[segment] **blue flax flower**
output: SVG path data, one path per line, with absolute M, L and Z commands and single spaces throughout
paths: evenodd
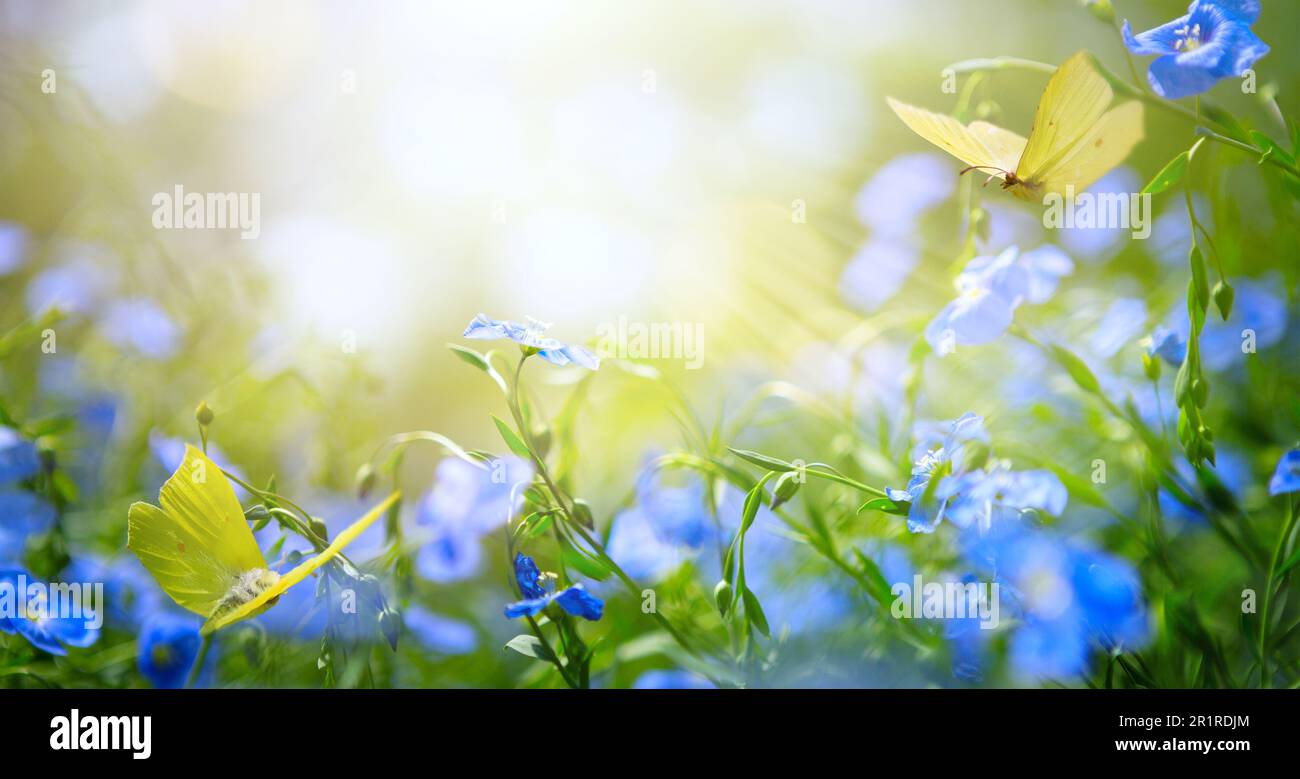
M 141 630 L 139 641 L 138 667 L 141 673 L 156 689 L 175 689 L 183 687 L 197 658 L 201 642 L 198 622 L 191 618 L 166 612 L 161 612 L 150 618 Z M 209 671 L 207 666 L 201 674 Z
M 5 485 L 26 479 L 36 474 L 40 467 L 40 462 L 36 446 L 31 442 L 25 439 L 14 429 L 0 425 L 0 485 Z
M 55 655 L 67 655 L 66 647 L 86 648 L 98 640 L 100 633 L 92 603 L 75 606 L 69 603 L 50 604 L 48 600 L 50 588 L 20 568 L 0 569 L 0 632 L 21 635 L 35 647 Z
M 13 489 L 0 489 L 0 564 L 7 562 L 16 562 L 21 558 L 29 536 L 45 533 L 54 525 L 57 517 L 54 507 L 42 497 L 29 492 Z
M 1072 677 L 1084 674 L 1092 647 L 1138 649 L 1150 639 L 1150 622 L 1135 569 L 1127 561 L 1063 539 L 1049 531 L 1031 529 L 1022 523 L 1006 523 L 985 536 L 973 537 L 965 554 L 975 565 L 991 567 L 1019 625 L 1010 639 L 1008 655 L 1014 674 L 1025 679 Z
M 1206 92 L 1220 79 L 1241 75 L 1270 50 L 1251 30 L 1250 25 L 1260 16 L 1259 0 L 1193 0 L 1187 14 L 1156 28 L 1134 35 L 1127 20 L 1123 23 L 1122 34 L 1126 45 L 1132 53 L 1140 55 L 1161 55 L 1149 65 L 1148 79 L 1154 91 L 1163 98 L 1176 99 Z
M 561 366 L 574 364 L 593 370 L 599 369 L 599 360 L 594 353 L 582 346 L 565 344 L 553 338 L 542 335 L 551 325 L 529 317 L 526 324 L 492 319 L 480 313 L 469 324 L 463 334 L 465 338 L 486 340 L 499 339 L 508 339 L 526 348 L 535 350 L 543 359 Z
M 443 583 L 457 581 L 471 577 L 478 571 L 481 560 L 480 542 L 482 537 L 504 524 L 523 504 L 522 492 L 534 478 L 531 463 L 516 457 L 503 457 L 483 468 L 457 458 L 446 458 L 437 465 L 435 485 L 419 504 L 416 521 L 425 534 L 425 541 L 416 557 L 417 570 L 426 580 Z
M 983 419 L 969 412 L 952 422 L 939 448 L 928 448 L 926 436 L 922 436 L 922 442 L 914 452 L 915 461 L 907 487 L 903 490 L 886 488 L 886 496 L 892 501 L 910 504 L 907 522 L 909 531 L 916 533 L 931 533 L 943 519 L 948 506 L 949 498 L 939 496 L 942 479 L 951 475 L 959 476 L 966 472 L 966 453 L 972 443 L 987 443 L 987 435 L 983 429 Z
M 1300 491 L 1300 449 L 1293 449 L 1283 454 L 1269 483 L 1269 493 L 1273 496 Z
M 1073 271 L 1073 263 L 1058 247 L 1046 245 L 1023 253 L 1015 245 L 994 256 L 979 256 L 971 260 L 955 281 L 960 295 L 951 302 L 930 322 L 925 331 L 926 340 L 937 353 L 943 355 L 951 352 L 957 344 L 976 345 L 991 342 L 1003 334 L 1011 324 L 1015 310 L 1023 301 L 1038 305 L 1050 299 L 1060 279 Z
M 474 628 L 470 624 L 436 614 L 418 605 L 412 605 L 402 613 L 405 629 L 424 647 L 443 655 L 461 655 L 471 653 L 477 648 L 478 640 Z
M 1178 332 L 1161 325 L 1155 328 L 1146 342 L 1147 346 L 1146 350 L 1149 357 L 1159 357 L 1172 366 L 1179 367 L 1185 359 L 1187 344 L 1183 337 Z
M 505 609 L 505 615 L 511 619 L 527 616 L 534 616 L 542 611 L 552 602 L 557 603 L 564 611 L 591 621 L 599 620 L 603 612 L 603 602 L 586 591 L 581 583 L 573 585 L 558 593 L 554 591 L 554 575 L 544 577 L 532 559 L 518 552 L 514 562 L 516 582 L 524 599 L 508 605 Z

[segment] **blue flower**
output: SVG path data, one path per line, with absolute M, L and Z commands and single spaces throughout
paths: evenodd
M 1187 14 L 1156 28 L 1134 35 L 1127 19 L 1122 28 L 1123 38 L 1130 51 L 1139 55 L 1161 55 L 1149 65 L 1148 79 L 1155 93 L 1170 100 L 1204 93 L 1222 78 L 1241 75 L 1269 51 L 1269 47 L 1253 34 L 1249 26 L 1258 18 L 1260 7 L 1258 0 L 1193 0 Z
M 7 561 L 16 563 L 22 556 L 28 536 L 47 532 L 54 524 L 57 518 L 57 511 L 44 498 L 29 492 L 18 490 L 0 489 L 0 565 Z
M 644 690 L 649 689 L 716 689 L 716 685 L 708 680 L 696 674 L 682 670 L 651 670 L 640 675 L 632 685 L 632 689 Z
M 1072 583 L 1082 622 L 1089 634 L 1107 649 L 1136 647 L 1145 643 L 1149 637 L 1149 626 L 1141 597 L 1141 585 L 1135 570 L 1125 561 L 1096 551 L 1078 550 L 1073 553 L 1073 574 Z
M 1235 291 L 1235 302 L 1226 323 L 1216 315 L 1208 317 L 1201 338 L 1201 356 L 1205 367 L 1215 371 L 1222 371 L 1245 359 L 1245 333 L 1251 331 L 1255 351 L 1264 350 L 1278 343 L 1287 334 L 1288 314 L 1284 281 L 1274 272 L 1257 279 L 1242 278 L 1232 281 Z M 1180 317 L 1179 332 L 1185 335 L 1189 328 L 1185 313 Z
M 473 627 L 467 623 L 441 616 L 419 606 L 411 606 L 402 613 L 405 628 L 423 647 L 444 655 L 459 655 L 471 653 L 477 648 L 478 641 Z
M 570 614 L 592 621 L 598 621 L 603 613 L 603 602 L 586 591 L 581 583 L 573 585 L 558 593 L 554 592 L 554 575 L 543 576 L 532 558 L 518 552 L 514 562 L 516 583 L 524 600 L 510 604 L 504 609 L 505 616 L 512 619 L 527 616 L 535 616 L 553 602 Z
M 161 360 L 171 357 L 179 346 L 180 331 L 166 312 L 153 301 L 144 298 L 116 301 L 109 306 L 99 324 L 100 333 L 111 343 L 120 348 L 131 350 L 147 358 Z
M 958 528 L 975 527 L 982 531 L 987 531 L 1000 521 L 1015 519 L 1025 510 L 1037 510 L 1057 517 L 1064 511 L 1068 498 L 1068 492 L 1058 476 L 1047 470 L 1012 471 L 1005 463 L 999 463 L 987 470 L 971 471 L 948 480 L 938 489 L 938 495 L 949 500 L 947 516 Z
M 1103 358 L 1111 358 L 1135 338 L 1142 330 L 1147 320 L 1147 307 L 1141 299 L 1133 298 L 1119 298 L 1113 302 L 1097 325 L 1089 340 L 1089 346 L 1092 352 Z
M 55 613 L 48 600 L 50 588 L 20 568 L 0 569 L 0 632 L 21 635 L 35 647 L 55 655 L 67 655 L 67 647 L 84 648 L 93 645 L 100 636 L 99 620 L 89 605 L 70 606 L 66 603 L 58 604 L 58 611 L 67 613 Z M 22 591 L 25 586 L 25 598 Z
M 1147 354 L 1152 357 L 1158 357 L 1174 367 L 1180 367 L 1185 358 L 1187 345 L 1183 337 L 1175 331 L 1163 326 L 1157 326 L 1148 338 L 1146 350 Z
M 0 485 L 6 485 L 29 478 L 40 470 L 40 459 L 35 444 L 25 439 L 15 429 L 0 425 Z
M 902 238 L 915 233 L 916 219 L 926 211 L 951 197 L 957 182 L 950 165 L 942 156 L 928 152 L 899 155 L 881 166 L 858 194 L 854 202 L 854 210 L 860 222 L 871 229 L 875 235 Z
M 594 353 L 582 346 L 570 345 L 542 335 L 551 325 L 529 317 L 526 324 L 491 319 L 481 312 L 469 324 L 463 334 L 464 338 L 489 340 L 494 339 L 508 339 L 528 349 L 533 349 L 544 359 L 557 365 L 575 364 L 593 370 L 599 369 L 599 360 Z
M 971 260 L 955 281 L 960 296 L 951 302 L 930 322 L 925 331 L 926 341 L 941 355 L 951 353 L 957 344 L 974 345 L 991 342 L 1003 334 L 1011 324 L 1015 309 L 1023 302 L 1042 304 L 1051 298 L 1060 279 L 1073 271 L 1073 263 L 1058 247 L 1045 245 L 1026 253 L 1013 246 L 994 256 L 980 256 Z
M 21 267 L 25 261 L 29 239 L 28 231 L 21 225 L 5 221 L 0 221 L 0 276 L 6 275 Z
M 906 489 L 902 490 L 886 488 L 886 495 L 890 500 L 900 503 L 910 503 L 907 526 L 912 533 L 931 533 L 943 519 L 948 503 L 949 497 L 940 497 L 938 489 L 942 479 L 950 475 L 961 476 L 967 469 L 965 455 L 972 442 L 987 443 L 987 434 L 983 431 L 983 418 L 968 412 L 950 424 L 941 447 L 930 449 L 925 435 L 914 453 L 916 457 Z
M 1047 531 L 1032 530 L 1023 523 L 1006 523 L 987 535 L 969 537 L 965 552 L 973 564 L 990 567 L 1017 616 L 1019 627 L 1010 638 L 1008 655 L 1014 672 L 1022 678 L 1073 677 L 1085 673 L 1091 647 L 1138 649 L 1150 639 L 1149 619 L 1135 568 L 1126 561 L 1062 539 Z
M 138 667 L 141 673 L 156 689 L 177 689 L 183 687 L 197 658 L 201 643 L 198 621 L 188 617 L 163 612 L 155 615 L 144 625 L 139 637 Z M 211 664 L 205 662 L 206 666 L 200 675 L 208 673 Z
M 1273 496 L 1300 491 L 1300 449 L 1291 449 L 1280 458 L 1269 484 L 1269 493 Z
M 879 307 L 896 293 L 919 261 L 919 251 L 894 237 L 872 238 L 861 248 L 844 268 L 839 283 L 840 293 L 849 303 L 864 313 L 869 313 Z
M 463 580 L 478 572 L 481 560 L 480 542 L 483 536 L 506 523 L 523 503 L 523 491 L 533 480 L 532 464 L 514 456 L 496 459 L 489 465 L 479 466 L 458 458 L 446 458 L 437 465 L 435 485 L 419 504 L 416 521 L 426 534 L 425 541 L 416 557 L 417 569 L 421 576 L 431 581 L 442 583 Z
M 77 554 L 61 574 L 62 581 L 91 582 L 103 582 L 106 603 L 106 617 L 111 624 L 132 628 L 138 627 L 165 606 L 162 593 L 152 577 L 143 567 L 135 555 L 120 555 L 110 560 L 104 560 L 93 555 Z

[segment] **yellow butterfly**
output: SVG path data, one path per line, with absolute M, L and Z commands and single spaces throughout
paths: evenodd
M 1121 162 L 1143 137 L 1143 112 L 1141 104 L 1134 100 L 1107 111 L 1114 95 L 1109 84 L 1096 72 L 1086 51 L 1079 51 L 1064 62 L 1052 75 L 1039 101 L 1028 139 L 982 120 L 963 126 L 958 120 L 889 98 L 890 108 L 918 135 L 968 164 L 962 173 L 975 169 L 996 171 L 993 177 L 1002 179 L 1002 187 L 1023 200 L 1040 200 L 1049 193 L 1066 194 L 1067 186 L 1079 193 Z
M 275 603 L 281 594 L 329 561 L 388 510 L 401 495 L 396 492 L 336 536 L 327 548 L 283 575 L 271 571 L 256 542 L 231 485 L 219 467 L 193 446 L 187 446 L 184 461 L 160 490 L 160 507 L 136 501 L 128 511 L 128 545 L 166 593 L 179 605 L 206 618 L 200 634 L 204 635 L 240 620 L 259 614 Z

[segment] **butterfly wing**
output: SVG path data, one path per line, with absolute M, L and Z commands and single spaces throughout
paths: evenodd
M 891 108 L 907 126 L 923 138 L 969 165 L 1009 171 L 1013 169 L 1024 148 L 1025 140 L 1016 134 L 985 122 L 976 122 L 968 127 L 953 117 L 932 112 L 888 97 L 887 102 Z
M 206 635 L 225 626 L 254 615 L 262 611 L 291 586 L 298 583 L 336 556 L 389 509 L 400 497 L 400 492 L 395 492 L 336 536 L 333 541 L 325 550 L 303 562 L 279 578 L 275 584 L 250 601 L 210 619 L 201 627 L 201 634 Z
M 134 552 L 168 595 L 178 604 L 205 617 L 209 616 L 242 572 L 268 567 L 248 525 L 232 487 L 220 468 L 195 447 L 187 446 L 184 461 L 160 490 L 161 508 L 140 501 L 132 505 L 128 513 L 128 548 Z
M 1105 113 L 1076 147 L 1049 169 L 1040 174 L 1039 185 L 1032 193 L 1037 200 L 1049 192 L 1065 195 L 1069 186 L 1075 192 L 1081 192 L 1125 159 L 1131 151 L 1143 138 L 1143 106 L 1136 101 L 1131 101 Z M 1017 195 L 1025 189 L 1017 187 Z
M 1040 99 L 1024 152 L 1015 170 L 1017 178 L 1029 183 L 1031 191 L 1088 137 L 1112 100 L 1113 92 L 1110 85 L 1096 72 L 1086 51 L 1080 51 L 1065 61 L 1051 77 Z

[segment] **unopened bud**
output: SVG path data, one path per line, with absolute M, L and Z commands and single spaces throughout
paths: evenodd
M 198 405 L 195 412 L 195 417 L 199 425 L 203 427 L 210 426 L 215 417 L 214 413 L 205 401 L 201 401 Z
M 729 582 L 725 580 L 720 580 L 714 588 L 714 594 L 715 602 L 721 614 L 725 616 L 729 610 L 733 597 L 733 589 Z
M 784 472 L 778 479 L 773 490 L 773 498 L 771 509 L 775 510 L 790 500 L 798 491 L 802 483 L 803 476 L 799 470 Z
M 356 488 L 359 498 L 363 499 L 367 498 L 375 486 L 377 479 L 377 473 L 371 464 L 368 462 L 362 465 L 358 470 L 355 479 Z

